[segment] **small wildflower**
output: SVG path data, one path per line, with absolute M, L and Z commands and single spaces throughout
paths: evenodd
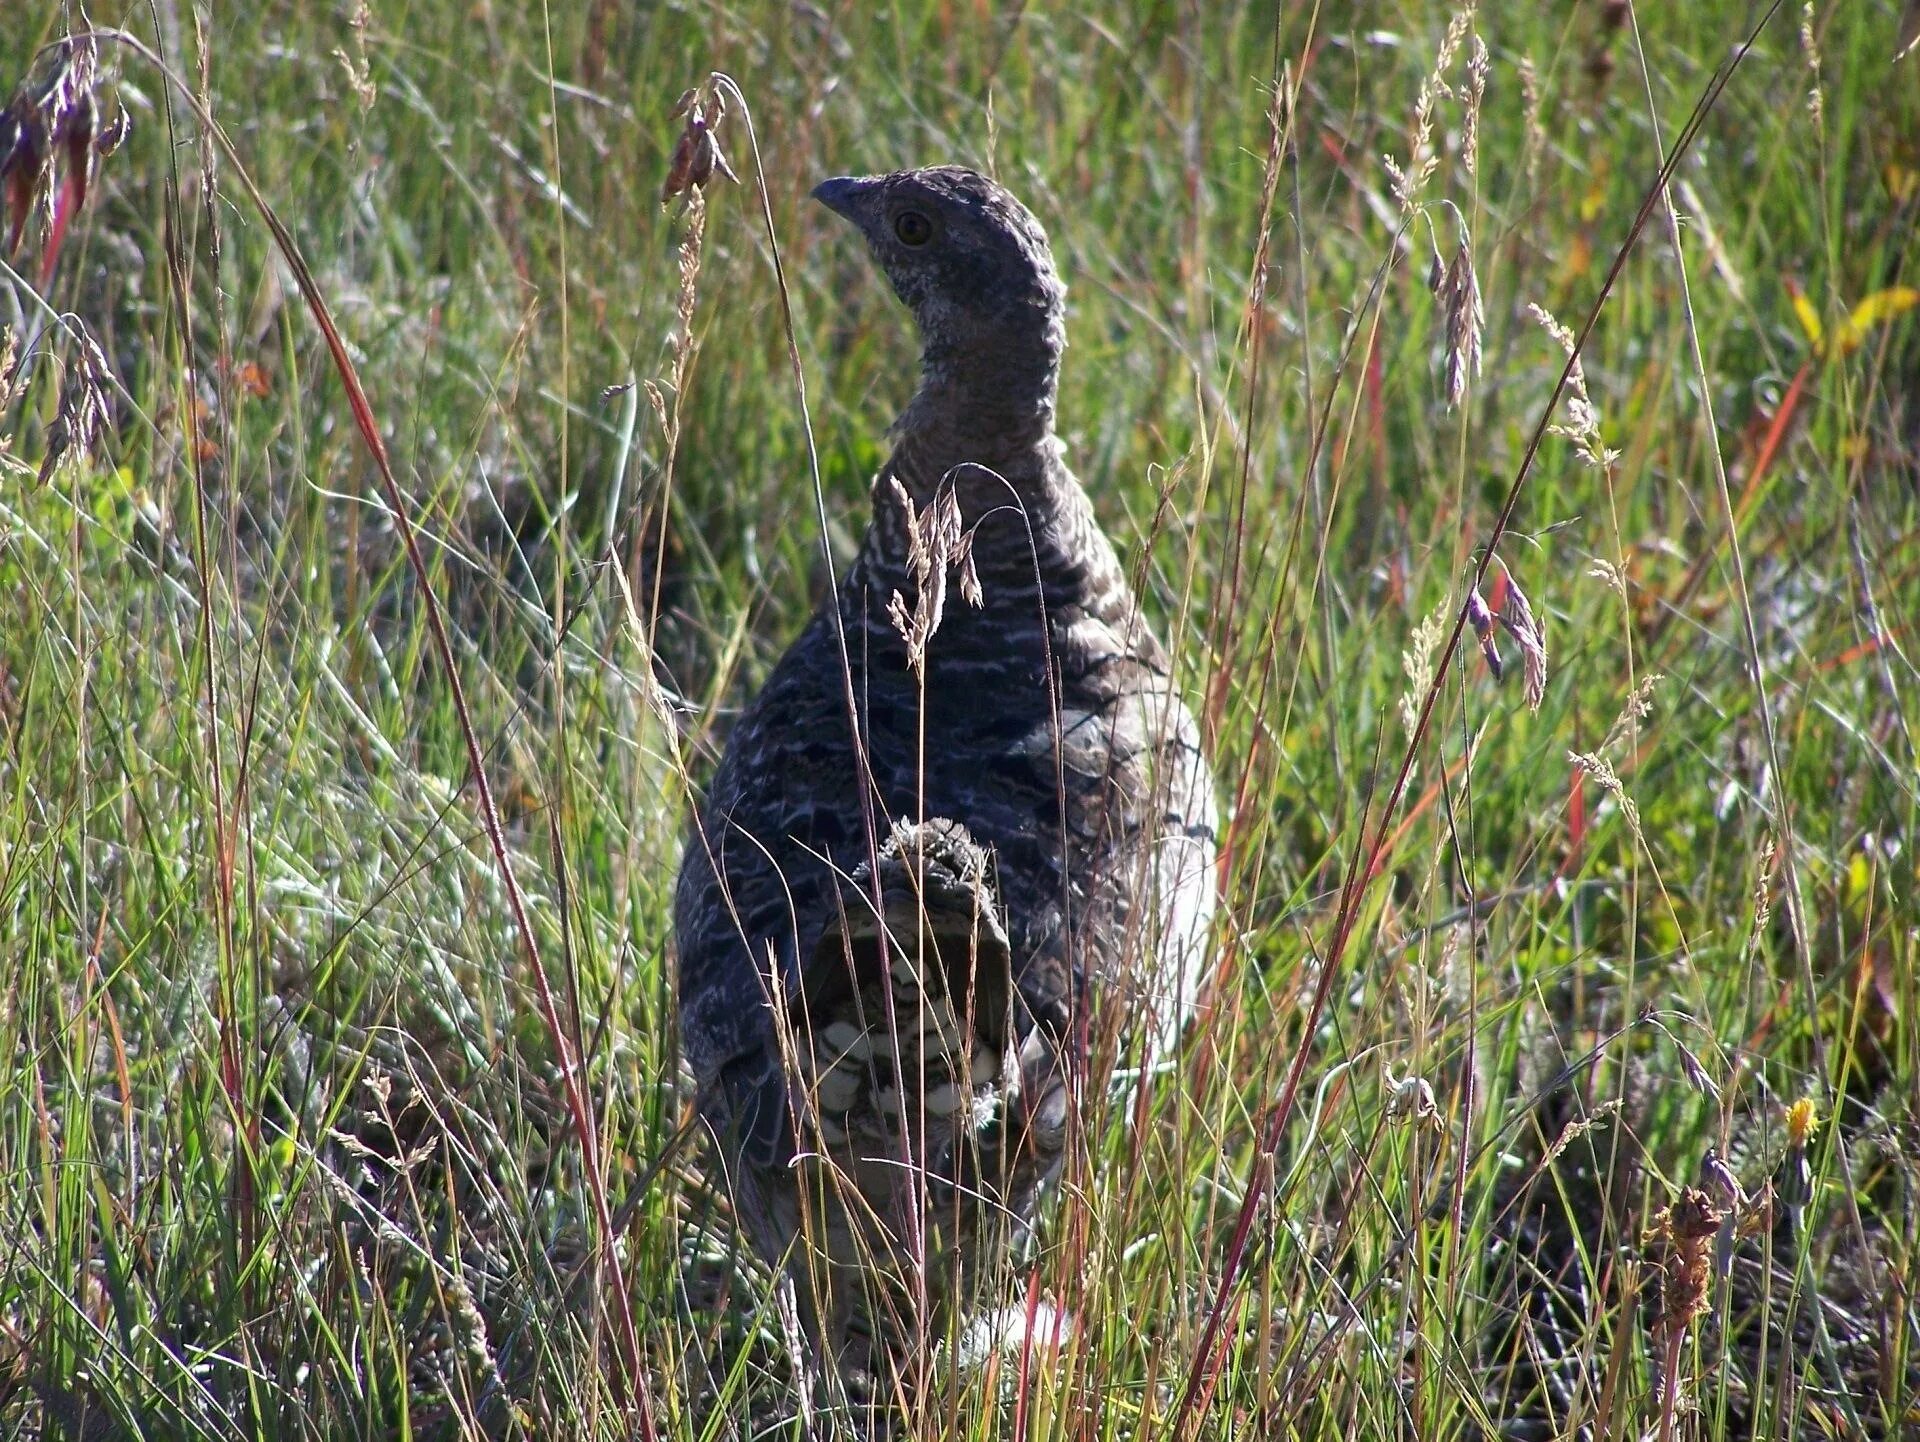
M 1800 38 L 1810 78 L 1810 87 L 1807 98 L 1808 111 L 1817 132 L 1824 129 L 1824 100 L 1821 80 L 1822 58 L 1815 29 L 1815 7 L 1811 0 L 1806 0 L 1801 19 Z
M 1790 1105 L 1786 1114 L 1786 1125 L 1789 1148 L 1804 1149 L 1819 1123 L 1816 1104 L 1810 1097 L 1801 1097 Z
M 1776 1174 L 1776 1190 L 1778 1197 L 1796 1219 L 1813 1198 L 1812 1171 L 1807 1146 L 1818 1123 L 1817 1111 L 1812 1098 L 1802 1097 L 1790 1105 L 1786 1114 L 1787 1148 Z

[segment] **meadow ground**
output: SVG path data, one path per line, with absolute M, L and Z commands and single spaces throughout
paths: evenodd
M 1062 431 L 1202 714 L 1227 805 L 1219 977 L 1174 1069 L 1099 1097 L 1031 1260 L 1005 1290 L 1064 1310 L 1068 1337 L 927 1359 L 917 1437 L 1897 1437 L 1920 1427 L 1920 834 L 1920 399 L 1920 66 L 1895 3 L 1485 6 L 1034 5 L 439 1 L 188 6 L 99 9 L 99 116 L 133 121 L 74 214 L 69 149 L 0 276 L 11 363 L 0 400 L 0 1436 L 95 1438 L 790 1437 L 795 1395 L 755 1265 L 685 1138 L 666 923 L 683 817 L 738 706 L 848 553 L 914 358 L 904 317 L 841 224 L 806 198 L 823 176 L 954 159 L 996 172 L 1047 224 L 1071 292 Z M 663 206 L 681 92 L 719 70 L 738 82 L 716 134 L 737 177 Z M 0 80 L 55 73 L 75 8 L 13 0 L 0 27 Z M 80 116 L 57 86 L 11 135 L 7 225 L 34 203 L 24 142 Z M 328 307 L 393 463 L 383 479 L 302 286 Z

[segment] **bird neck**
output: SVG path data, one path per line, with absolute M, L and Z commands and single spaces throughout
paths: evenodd
M 923 507 L 950 476 L 961 489 L 964 508 L 967 491 L 986 485 L 999 492 L 997 504 L 1012 500 L 1007 485 L 1024 501 L 1043 502 L 1054 472 L 1061 471 L 1054 431 L 1057 384 L 1065 332 L 1056 308 L 1037 309 L 981 335 L 957 339 L 924 338 L 919 389 L 895 425 L 895 451 L 887 469 Z M 955 475 L 956 468 L 985 468 L 1005 480 L 1003 486 L 988 476 Z

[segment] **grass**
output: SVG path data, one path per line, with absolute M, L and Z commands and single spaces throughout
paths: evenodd
M 914 1435 L 931 1437 L 1902 1436 L 1920 1415 L 1916 615 L 1920 574 L 1920 322 L 1898 288 L 1916 284 L 1920 103 L 1892 5 L 1487 7 L 1461 37 L 1420 151 L 1418 109 L 1450 12 L 1388 0 L 1363 15 L 1238 4 L 1067 12 L 945 4 L 528 7 L 425 0 L 365 7 L 137 7 L 102 15 L 160 52 L 233 141 L 221 155 L 152 62 L 109 42 L 103 103 L 134 118 L 44 279 L 37 221 L 4 276 L 6 322 L 25 356 L 0 418 L 0 1242 L 0 1433 L 34 1438 L 792 1436 L 793 1397 L 757 1268 L 682 1135 L 666 917 L 685 812 L 737 706 L 816 602 L 825 568 L 781 306 L 791 300 L 833 552 L 844 559 L 913 368 L 905 320 L 844 229 L 805 198 L 817 178 L 942 158 L 993 168 L 1047 224 L 1071 291 L 1062 431 L 1204 715 L 1230 816 L 1219 983 L 1173 1074 L 1099 1108 L 1021 1284 L 1072 1314 L 1070 1342 L 936 1373 Z M 438 605 L 533 944 L 518 935 L 423 593 L 329 357 L 235 158 L 294 237 L 366 387 Z M 1499 562 L 1543 621 L 1549 664 L 1539 708 L 1450 633 L 1515 477 Z M 659 205 L 681 91 L 719 68 L 745 91 L 717 133 L 743 185 L 711 184 L 693 279 L 685 208 Z M 1651 193 L 1653 205 L 1580 349 L 1603 465 L 1557 434 L 1527 459 L 1567 357 L 1529 305 L 1580 331 Z M 38 483 L 85 327 L 117 390 L 109 432 Z M 1448 405 L 1448 308 L 1426 273 L 1466 237 L 1485 315 L 1480 369 Z M 1686 1223 L 1711 1154 L 1748 1195 L 1724 1268 Z M 8 17 L 0 75 L 20 77 L 68 18 L 50 2 Z M 1652 182 L 1696 104 L 1756 27 L 1674 170 L 1677 233 Z M 1491 64 L 1466 163 L 1472 35 Z M 791 294 L 776 287 L 757 191 L 762 179 Z M 647 1407 L 638 1406 L 617 1298 L 626 1294 Z M 599 1143 L 587 1166 L 570 1081 Z

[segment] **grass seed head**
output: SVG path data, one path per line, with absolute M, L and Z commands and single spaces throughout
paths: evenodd
M 85 326 L 76 324 L 78 355 L 63 377 L 55 418 L 48 428 L 45 453 L 35 483 L 44 486 L 64 464 L 80 462 L 96 452 L 108 429 L 111 413 L 111 375 L 105 356 Z
M 1542 704 L 1548 672 L 1548 657 L 1543 626 L 1524 591 L 1508 571 L 1505 577 L 1505 592 L 1498 618 L 1501 625 L 1514 639 L 1522 655 L 1524 696 L 1530 712 L 1537 712 Z
M 1656 1215 L 1648 1234 L 1647 1249 L 1659 1286 L 1659 1309 L 1654 1330 L 1664 1333 L 1681 1332 L 1707 1310 L 1711 1275 L 1712 1245 L 1726 1212 L 1706 1190 L 1687 1185 L 1673 1202 Z
M 1433 681 L 1434 658 L 1446 633 L 1444 606 L 1430 613 L 1416 626 L 1402 655 L 1402 667 L 1408 684 L 1400 699 L 1401 717 L 1407 734 L 1411 737 L 1417 728 L 1419 713 L 1424 696 Z
M 1468 68 L 1468 89 L 1462 136 L 1462 162 L 1469 176 L 1476 174 L 1480 116 L 1491 64 L 1488 49 L 1482 37 L 1476 31 L 1472 38 Z
M 1546 147 L 1546 134 L 1541 120 L 1542 98 L 1537 72 L 1530 56 L 1523 56 L 1518 63 L 1519 79 L 1522 96 L 1522 117 L 1523 131 L 1522 168 L 1530 189 L 1537 185 L 1540 162 Z
M 1623 782 L 1606 756 L 1601 753 L 1568 751 L 1568 762 L 1584 774 L 1590 776 L 1614 798 L 1634 837 L 1638 840 L 1641 834 L 1638 809 L 1636 804 L 1626 791 Z
M 1584 461 L 1599 469 L 1607 469 L 1620 458 L 1620 453 L 1605 446 L 1602 436 L 1600 415 L 1592 401 L 1575 337 L 1572 332 L 1539 304 L 1528 304 L 1529 312 L 1559 345 L 1570 362 L 1566 390 L 1566 421 L 1549 427 L 1549 433 L 1571 440 Z
M 907 535 L 907 561 L 915 583 L 915 598 L 911 608 L 902 594 L 895 590 L 888 603 L 888 617 L 907 645 L 909 667 L 924 680 L 925 648 L 943 621 L 949 573 L 956 575 L 964 599 L 976 608 L 983 603 L 983 594 L 971 555 L 971 534 L 964 529 L 956 491 L 950 486 L 942 487 L 923 511 L 916 511 L 910 494 L 896 476 L 890 482 L 896 503 L 901 507 Z
M 1481 293 L 1471 255 L 1470 240 L 1462 226 L 1460 243 L 1443 276 L 1440 291 L 1445 313 L 1447 398 L 1449 407 L 1457 409 L 1465 399 L 1469 379 L 1480 375 L 1485 318 Z
M 683 91 L 672 112 L 672 116 L 684 119 L 683 129 L 676 142 L 661 192 L 662 204 L 669 203 L 674 197 L 704 189 L 716 171 L 738 185 L 739 179 L 729 164 L 720 146 L 717 131 L 726 114 L 726 106 L 720 89 L 710 83 Z
M 1445 78 L 1454 63 L 1474 15 L 1471 7 L 1455 12 L 1435 57 L 1434 65 L 1423 80 L 1416 101 L 1412 125 L 1413 139 L 1408 160 L 1404 168 L 1387 155 L 1382 162 L 1391 180 L 1394 197 L 1404 215 L 1411 217 L 1418 205 L 1420 195 L 1438 167 L 1440 155 L 1433 142 L 1434 111 L 1440 98 L 1454 95 Z
M 1504 662 L 1498 647 L 1495 615 L 1477 588 L 1469 592 L 1465 605 L 1466 617 L 1475 635 L 1483 658 L 1496 682 L 1504 678 Z
M 124 109 L 102 128 L 97 93 L 101 78 L 96 47 L 91 40 L 69 38 L 48 48 L 32 73 L 17 87 L 0 117 L 0 191 L 9 224 L 7 252 L 18 250 L 28 220 L 37 208 L 42 211 L 49 238 L 44 266 L 49 272 L 68 222 L 84 206 L 99 158 L 119 149 L 131 125 Z

